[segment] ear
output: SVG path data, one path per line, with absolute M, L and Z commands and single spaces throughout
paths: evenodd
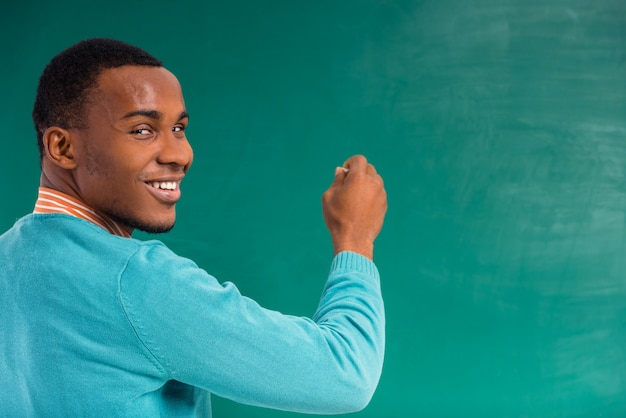
M 50 127 L 43 133 L 43 143 L 45 150 L 47 159 L 54 164 L 65 169 L 72 169 L 76 167 L 75 148 L 72 135 L 68 130 L 58 127 Z

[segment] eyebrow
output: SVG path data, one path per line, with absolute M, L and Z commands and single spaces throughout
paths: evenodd
M 143 109 L 133 111 L 126 114 L 121 119 L 128 119 L 137 116 L 145 116 L 149 118 L 157 120 L 162 120 L 163 114 L 157 110 Z M 184 110 L 179 116 L 178 120 L 181 120 L 185 118 L 189 118 L 189 114 Z

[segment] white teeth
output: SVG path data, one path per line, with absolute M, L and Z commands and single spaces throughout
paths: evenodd
M 149 183 L 151 186 L 158 189 L 173 190 L 177 189 L 176 188 L 176 182 L 155 182 L 157 181 Z

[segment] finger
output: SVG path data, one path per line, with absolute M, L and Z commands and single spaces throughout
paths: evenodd
M 366 168 L 366 172 L 367 174 L 371 174 L 373 175 L 377 174 L 377 171 L 375 167 L 370 163 L 368 163 Z
M 360 171 L 365 171 L 367 166 L 367 161 L 365 157 L 361 155 L 356 155 L 351 157 L 345 162 L 343 166 L 353 171 L 359 172 Z

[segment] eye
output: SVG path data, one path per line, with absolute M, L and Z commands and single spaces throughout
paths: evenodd
M 150 129 L 146 128 L 138 128 L 133 130 L 132 129 L 131 133 L 138 136 L 146 136 L 151 134 L 152 132 Z
M 177 124 L 172 127 L 172 131 L 175 136 L 181 138 L 185 136 L 185 132 L 186 126 L 182 124 Z

